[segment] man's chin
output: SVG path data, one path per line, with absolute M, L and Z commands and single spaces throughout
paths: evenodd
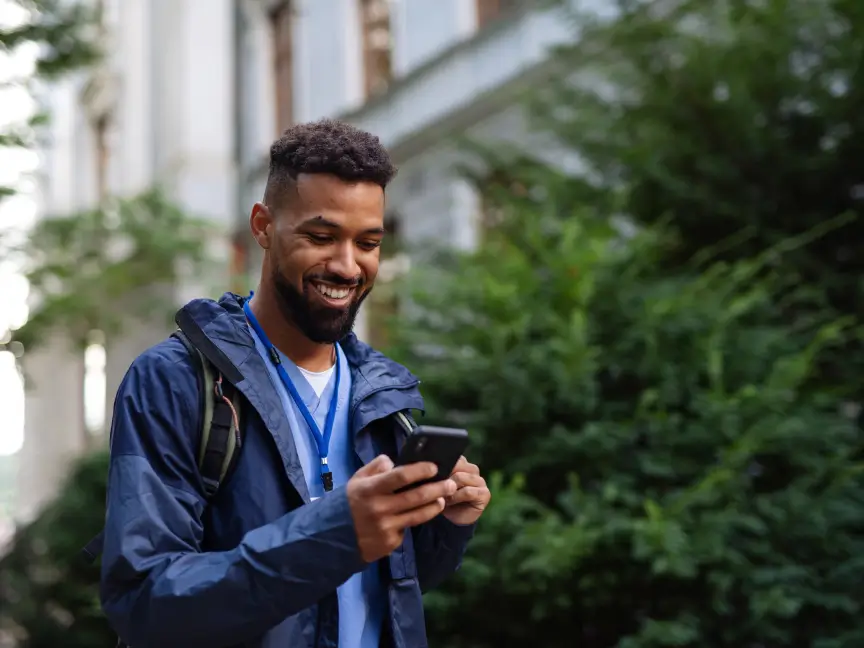
M 350 309 L 328 309 L 328 313 L 317 311 L 314 318 L 308 324 L 307 336 L 314 341 L 323 344 L 335 343 L 345 337 L 353 328 L 355 318 L 351 316 Z
M 318 328 L 306 331 L 307 337 L 312 341 L 319 344 L 331 344 L 341 341 L 351 330 L 351 328 L 325 329 Z

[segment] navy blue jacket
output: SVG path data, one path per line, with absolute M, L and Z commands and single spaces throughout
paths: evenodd
M 245 398 L 244 442 L 237 463 L 209 506 L 196 461 L 201 427 L 196 371 L 188 351 L 173 337 L 143 352 L 131 365 L 116 395 L 111 434 L 111 457 L 102 571 L 101 601 L 109 620 L 122 639 L 135 648 L 336 648 L 338 640 L 337 587 L 363 568 L 344 487 L 311 503 L 282 404 L 249 333 L 242 308 L 243 299 L 227 292 L 219 301 L 193 300 L 184 309 L 243 377 L 235 385 Z M 402 648 L 427 647 L 421 592 L 435 586 L 458 568 L 474 527 L 459 527 L 441 516 L 406 533 L 403 545 L 379 563 L 388 586 L 389 622 L 385 620 L 382 644 Z M 390 414 L 424 408 L 417 380 L 410 372 L 350 335 L 341 343 L 350 365 L 353 380 L 350 423 L 358 457 L 366 464 L 381 452 L 394 453 L 405 434 Z

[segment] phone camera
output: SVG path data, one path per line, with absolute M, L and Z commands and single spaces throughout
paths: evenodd
M 425 447 L 426 443 L 426 438 L 421 437 L 417 442 L 416 446 L 417 450 L 421 450 Z

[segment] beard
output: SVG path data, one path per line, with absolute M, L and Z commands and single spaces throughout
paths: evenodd
M 295 325 L 309 340 L 321 344 L 330 344 L 340 341 L 352 331 L 361 304 L 371 291 L 371 287 L 363 291 L 365 283 L 364 279 L 348 280 L 338 276 L 326 274 L 317 274 L 303 277 L 302 291 L 288 281 L 277 266 L 273 273 L 273 282 L 279 308 L 285 318 Z M 310 291 L 317 290 L 311 285 L 314 280 L 354 289 L 354 297 L 346 307 L 336 308 L 322 305 L 316 302 Z

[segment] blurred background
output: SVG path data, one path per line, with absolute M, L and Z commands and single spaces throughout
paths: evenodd
M 170 333 L 175 310 L 190 298 L 254 290 L 261 255 L 248 232 L 248 211 L 264 192 L 270 144 L 289 124 L 336 117 L 379 135 L 401 170 L 387 193 L 387 229 L 379 279 L 358 320 L 357 335 L 409 366 L 424 381 L 428 421 L 469 427 L 473 457 L 492 481 L 494 498 L 461 571 L 444 589 L 426 595 L 431 645 L 464 648 L 520 646 L 864 648 L 864 438 L 861 431 L 864 226 L 864 2 L 849 0 L 0 0 L 0 648 L 114 645 L 98 605 L 98 566 L 84 564 L 78 551 L 101 527 L 113 395 L 134 357 Z

